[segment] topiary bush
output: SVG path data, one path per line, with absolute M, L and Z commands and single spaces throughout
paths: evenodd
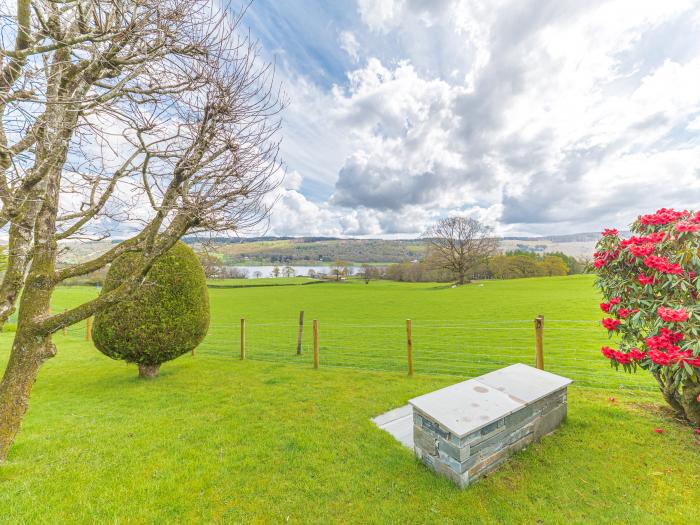
M 154 263 L 141 287 L 133 298 L 119 303 L 96 314 L 92 334 L 94 343 L 100 352 L 112 358 L 138 364 L 140 377 L 153 377 L 157 375 L 161 364 L 194 349 L 207 334 L 210 317 L 209 300 L 204 271 L 195 253 L 184 243 L 178 242 Z M 106 293 L 120 285 L 129 276 L 135 261 L 141 255 L 128 253 L 115 260 L 106 277 L 102 293 Z
M 617 336 L 617 349 L 606 345 L 601 350 L 613 367 L 635 373 L 639 368 L 650 372 L 656 380 L 665 399 L 673 409 L 700 428 L 700 306 L 698 300 L 700 289 L 700 213 L 662 209 L 653 214 L 643 215 L 631 225 L 632 237 L 622 240 L 615 229 L 605 230 L 597 246 L 594 262 L 597 275 L 596 283 L 606 300 L 599 306 L 608 316 L 601 321 L 611 337 Z

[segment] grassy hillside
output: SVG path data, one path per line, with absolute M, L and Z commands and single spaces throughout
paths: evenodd
M 259 262 L 267 264 L 282 263 L 312 264 L 331 263 L 337 260 L 344 260 L 358 263 L 373 262 L 398 262 L 409 261 L 424 256 L 425 245 L 420 240 L 338 239 L 321 240 L 298 238 L 300 239 L 264 240 L 253 242 L 225 243 L 215 243 L 209 251 L 220 254 L 226 264 Z
M 487 321 L 527 322 L 527 339 L 532 339 L 531 318 L 543 312 L 552 331 L 555 318 L 586 321 L 573 340 L 594 371 L 605 372 L 605 363 L 598 357 L 597 300 L 588 277 L 510 281 L 458 288 L 392 283 L 327 283 L 317 285 L 212 289 L 213 332 L 194 357 L 188 355 L 163 366 L 162 377 L 150 383 L 137 380 L 135 367 L 105 358 L 84 341 L 83 326 L 56 336 L 59 355 L 47 363 L 34 389 L 30 411 L 7 464 L 0 469 L 0 521 L 8 523 L 501 523 L 693 523 L 700 500 L 696 488 L 700 482 L 700 444 L 690 430 L 666 415 L 657 393 L 618 388 L 614 378 L 597 390 L 575 385 L 570 390 L 568 420 L 556 434 L 520 453 L 494 474 L 463 492 L 432 474 L 388 435 L 375 428 L 369 418 L 422 394 L 466 377 L 454 363 L 451 377 L 430 372 L 438 363 L 420 359 L 428 344 L 424 334 L 416 337 L 416 376 L 408 379 L 404 372 L 403 322 L 407 316 L 426 326 L 480 325 L 494 356 L 508 344 L 507 336 L 521 339 L 512 328 L 496 326 L 489 332 Z M 306 309 L 307 319 L 319 318 L 322 338 L 332 335 L 332 325 L 343 326 L 351 352 L 332 364 L 333 345 L 322 348 L 322 368 L 311 370 L 306 355 L 296 361 L 283 326 L 295 325 L 300 307 Z M 274 362 L 237 359 L 237 325 L 242 315 L 251 323 L 249 356 L 266 352 Z M 60 288 L 53 309 L 61 309 L 96 294 L 94 288 Z M 0 365 L 5 363 L 11 334 L 0 334 Z M 546 366 L 554 367 L 558 350 L 550 335 Z M 376 371 L 376 357 L 397 351 L 397 360 L 385 358 L 385 371 Z M 380 327 L 386 328 L 386 342 L 397 338 L 396 347 L 377 345 Z M 272 343 L 255 338 L 255 320 Z M 474 341 L 474 329 L 459 332 L 463 342 Z M 468 361 L 469 346 L 465 342 L 463 360 Z M 333 364 L 363 369 L 337 368 Z

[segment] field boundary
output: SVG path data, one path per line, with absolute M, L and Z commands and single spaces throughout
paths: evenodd
M 436 375 L 470 378 L 516 363 L 522 363 L 570 378 L 578 385 L 596 388 L 656 391 L 658 386 L 647 373 L 629 374 L 613 369 L 600 353 L 600 347 L 610 342 L 601 329 L 599 321 L 580 319 L 545 319 L 539 316 L 533 319 L 487 320 L 474 319 L 455 322 L 421 319 L 374 322 L 362 320 L 305 319 L 267 322 L 249 318 L 240 319 L 240 323 L 212 323 L 206 338 L 192 354 L 203 358 L 217 357 L 275 362 L 318 368 L 328 367 L 389 372 L 409 375 Z M 67 328 L 63 335 L 90 340 L 89 322 Z

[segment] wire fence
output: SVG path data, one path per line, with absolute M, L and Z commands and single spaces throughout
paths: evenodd
M 472 377 L 515 363 L 524 363 L 534 366 L 536 358 L 535 327 L 533 320 L 443 322 L 412 320 L 411 325 L 412 366 L 414 374 L 430 374 Z M 578 384 L 591 387 L 653 390 L 657 386 L 647 373 L 628 374 L 610 368 L 609 363 L 600 353 L 600 346 L 610 342 L 602 333 L 599 322 L 579 320 L 547 320 L 543 331 L 544 369 L 571 378 Z M 408 373 L 408 339 L 404 320 L 375 324 L 359 322 L 350 323 L 318 320 L 318 350 L 320 366 L 353 368 L 404 373 Z M 298 323 L 265 323 L 247 319 L 245 325 L 245 358 L 249 359 L 297 364 L 309 367 L 313 365 L 313 335 L 310 321 L 304 324 L 300 340 Z M 213 324 L 204 342 L 197 349 L 198 355 L 240 358 L 240 325 Z
M 514 363 L 536 364 L 536 324 L 532 320 L 442 322 L 411 320 L 411 340 L 412 368 L 414 374 L 446 375 L 464 378 L 474 377 Z M 633 374 L 616 371 L 600 353 L 600 346 L 610 343 L 597 321 L 583 320 L 558 320 L 546 319 L 542 333 L 544 370 L 568 377 L 581 386 L 610 389 L 656 390 L 654 379 L 644 371 Z M 362 322 L 344 322 L 318 319 L 318 345 L 319 367 L 338 367 L 408 374 L 409 365 L 406 321 L 376 323 Z M 298 322 L 258 322 L 247 318 L 244 325 L 244 342 L 241 341 L 242 324 L 211 324 L 206 338 L 196 349 L 196 356 L 235 359 L 240 359 L 242 343 L 246 359 L 293 364 L 310 367 L 314 364 L 314 344 L 312 321 L 305 321 L 300 338 Z M 90 340 L 87 322 L 67 328 L 63 336 Z

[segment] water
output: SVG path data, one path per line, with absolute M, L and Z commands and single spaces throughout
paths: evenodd
M 269 277 L 273 277 L 272 273 L 275 265 L 263 266 L 244 266 L 236 265 L 228 268 L 234 268 L 240 271 L 247 271 L 247 278 Z M 332 266 L 321 265 L 315 266 L 290 266 L 294 271 L 294 276 L 308 276 L 310 270 L 316 273 L 331 274 Z M 357 266 L 348 266 L 352 276 L 360 272 L 362 267 Z M 284 272 L 287 265 L 278 265 L 280 272 L 280 277 L 286 277 Z

